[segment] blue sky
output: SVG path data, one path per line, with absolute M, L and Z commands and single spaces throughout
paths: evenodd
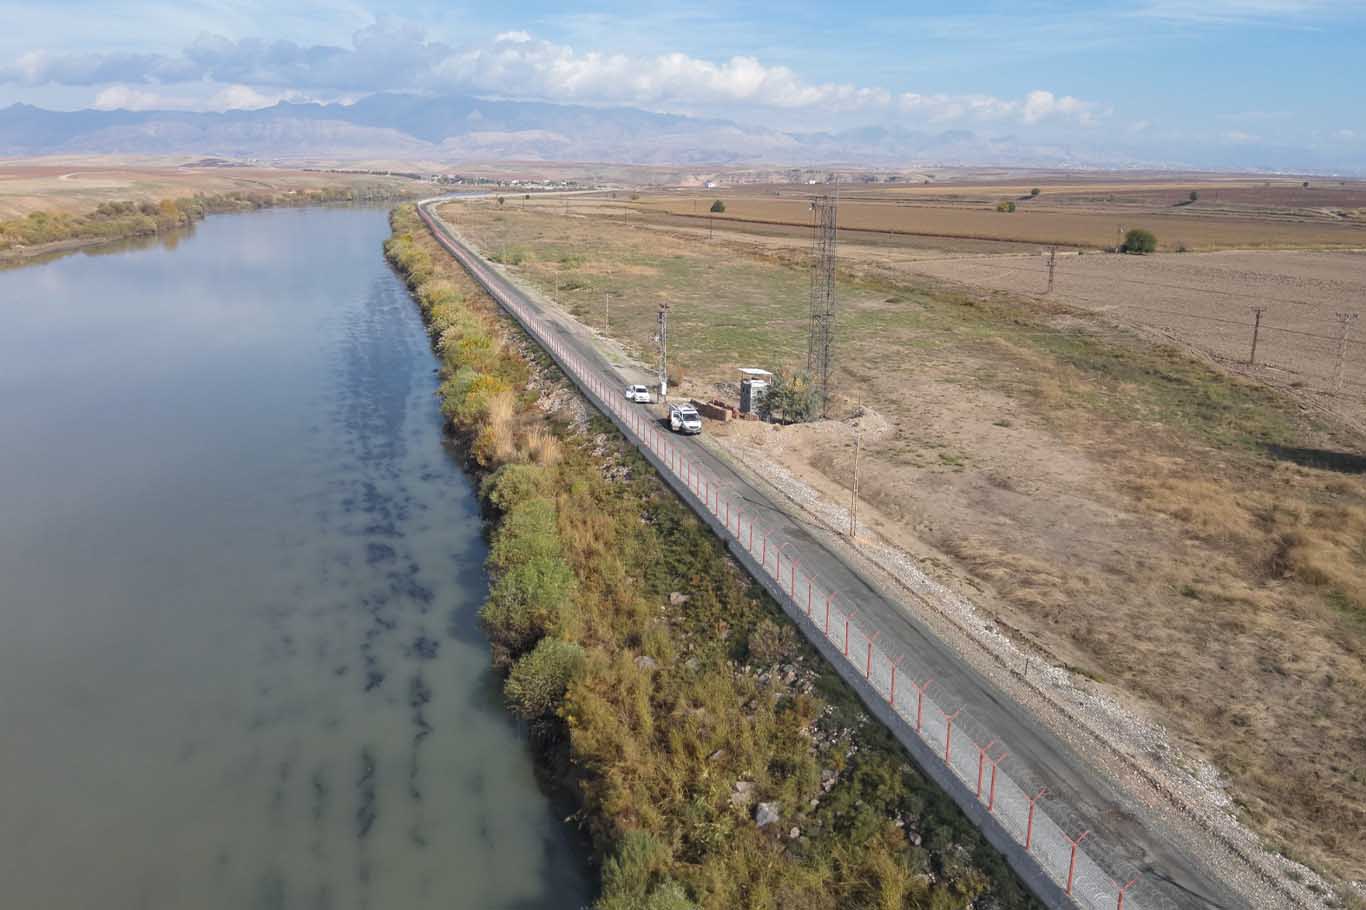
M 0 0 L 0 105 L 21 101 L 56 108 L 117 107 L 208 109 L 266 105 L 279 100 L 350 100 L 374 91 L 447 92 L 592 104 L 624 104 L 809 131 L 871 125 L 938 131 L 955 129 L 1098 151 L 1113 158 L 1237 167 L 1267 158 L 1315 169 L 1366 169 L 1366 2 L 1355 0 L 1132 0 L 1122 3 L 1015 2 L 806 4 L 694 2 L 672 4 L 507 2 L 377 4 L 307 0 L 286 5 L 248 0 L 129 0 L 116 5 L 80 0 L 15 3 Z

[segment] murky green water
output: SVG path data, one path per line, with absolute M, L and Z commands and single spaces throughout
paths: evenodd
M 16 908 L 376 908 L 577 908 L 588 900 L 581 854 L 534 779 L 526 744 L 504 715 L 474 613 L 484 594 L 483 545 L 471 486 L 442 444 L 433 359 L 415 309 L 380 257 L 386 214 L 375 210 L 312 209 L 211 218 L 178 245 L 78 256 L 0 273 L 0 867 L 0 905 Z

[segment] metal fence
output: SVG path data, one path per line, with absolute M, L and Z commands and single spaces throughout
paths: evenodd
M 1178 905 L 1160 890 L 1153 876 L 1145 877 L 1118 857 L 1067 804 L 1066 795 L 1044 789 L 1024 761 L 1011 756 L 1009 744 L 998 740 L 962 706 L 954 693 L 878 645 L 878 635 L 861 628 L 839 591 L 802 566 L 802 544 L 789 540 L 782 528 L 765 524 L 696 457 L 691 457 L 653 414 L 625 400 L 620 387 L 564 342 L 544 317 L 497 290 L 493 272 L 443 239 L 441 230 L 429 221 L 437 235 L 576 383 L 676 485 L 691 494 L 692 504 L 710 516 L 714 527 L 747 554 L 766 578 L 761 578 L 807 637 L 843 664 L 844 674 L 863 678 L 863 697 L 884 700 L 914 737 L 947 768 L 989 818 L 1019 846 L 1073 906 L 1097 910 L 1175 910 Z

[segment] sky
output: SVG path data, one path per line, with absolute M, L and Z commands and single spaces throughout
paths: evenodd
M 349 102 L 374 92 L 397 91 L 609 105 L 731 119 L 787 130 L 816 131 L 868 126 L 940 132 L 952 130 L 1098 150 L 1116 160 L 1246 167 L 1264 158 L 1316 170 L 1366 171 L 1366 0 L 1134 0 L 1085 4 L 1044 0 L 940 2 L 746 3 L 699 0 L 675 3 L 407 2 L 378 5 L 357 0 L 300 0 L 287 4 L 248 0 L 124 0 L 117 5 L 83 0 L 0 1 L 0 106 L 22 102 L 55 109 L 104 108 L 221 110 L 309 100 Z

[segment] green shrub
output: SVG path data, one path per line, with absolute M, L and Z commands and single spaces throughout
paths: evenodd
M 533 720 L 553 714 L 562 702 L 567 686 L 584 664 L 584 651 L 580 645 L 552 637 L 541 638 L 534 649 L 516 661 L 505 683 L 505 693 L 515 713 L 526 720 Z
M 463 395 L 446 398 L 443 402 L 443 410 L 457 425 L 467 429 L 472 429 L 481 423 L 487 414 L 491 402 L 496 396 L 511 392 L 507 382 L 497 377 L 472 370 L 468 367 L 461 367 L 456 377 L 469 373 L 474 375 L 463 388 Z M 442 385 L 442 395 L 445 396 L 447 383 Z
M 769 388 L 760 405 L 759 412 L 764 419 L 788 423 L 798 423 L 810 420 L 818 416 L 820 404 L 819 396 L 808 373 L 791 373 L 780 369 L 775 372 Z
M 717 198 L 712 204 L 709 210 L 712 213 L 724 213 L 726 210 L 726 204 L 721 200 Z
M 501 512 L 508 513 L 525 501 L 547 495 L 551 488 L 551 479 L 547 468 L 536 464 L 512 463 L 503 466 L 483 480 L 481 487 L 481 493 L 484 499 Z
M 506 513 L 496 532 L 487 561 L 488 568 L 496 572 L 506 571 L 519 564 L 538 559 L 561 558 L 563 551 L 558 533 L 555 503 L 545 498 L 532 498 L 519 504 Z
M 512 656 L 523 653 L 545 635 L 556 632 L 560 627 L 575 586 L 575 575 L 562 557 L 542 557 L 518 563 L 500 576 L 491 589 L 485 605 L 481 608 L 480 617 L 493 643 Z
M 1149 230 L 1140 228 L 1129 229 L 1125 236 L 1121 250 L 1126 253 L 1145 254 L 1154 252 L 1157 247 L 1157 240 L 1154 234 Z
M 643 907 L 648 894 L 661 882 L 672 861 L 670 850 L 649 833 L 639 830 L 626 831 L 617 844 L 616 852 L 603 863 L 602 872 L 603 894 L 597 905 L 597 910 L 636 910 Z

